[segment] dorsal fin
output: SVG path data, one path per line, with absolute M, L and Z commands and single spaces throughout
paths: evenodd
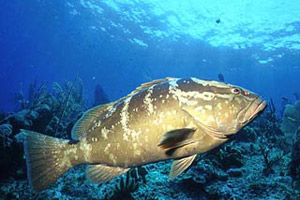
M 85 112 L 81 118 L 77 121 L 72 130 L 72 139 L 77 140 L 81 138 L 83 138 L 87 136 L 87 132 L 91 125 L 93 121 L 97 120 L 97 119 L 113 106 L 117 104 L 126 99 L 131 97 L 137 93 L 156 84 L 171 80 L 175 80 L 177 78 L 167 77 L 166 78 L 154 80 L 150 82 L 145 83 L 138 87 L 136 89 L 126 96 L 118 100 L 111 103 L 106 104 L 95 107 Z
M 144 83 L 138 87 L 133 91 L 131 93 L 115 102 L 116 103 L 118 103 L 130 97 L 131 97 L 141 91 L 154 85 L 164 82 L 172 80 L 174 80 L 177 78 L 170 77 L 166 77 L 166 78 L 154 80 L 149 82 Z
M 149 82 L 143 83 L 141 86 L 137 87 L 135 91 L 132 92 L 138 92 L 146 88 L 148 88 L 156 84 L 160 84 L 160 83 L 172 80 L 174 80 L 177 78 L 170 77 L 166 77 L 166 78 L 154 80 Z
M 86 111 L 81 117 L 75 124 L 72 130 L 72 134 L 71 135 L 73 140 L 78 140 L 87 136 L 87 132 L 90 127 L 91 123 L 92 125 L 94 121 L 99 119 L 101 115 L 103 115 L 112 105 L 113 107 L 114 102 L 112 103 L 110 103 L 102 105 L 97 106 Z

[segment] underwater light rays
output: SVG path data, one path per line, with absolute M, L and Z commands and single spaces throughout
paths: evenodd
M 123 34 L 127 35 L 129 41 L 141 46 L 146 47 L 143 43 L 137 42 L 131 36 L 138 30 L 143 32 L 143 38 L 160 41 L 166 39 L 176 41 L 180 38 L 189 38 L 204 41 L 215 47 L 221 46 L 245 48 L 254 46 L 259 47 L 265 51 L 274 51 L 280 48 L 287 48 L 293 50 L 300 49 L 298 36 L 289 37 L 292 33 L 296 34 L 297 29 L 295 27 L 300 18 L 300 4 L 295 1 L 285 1 L 271 0 L 266 2 L 245 0 L 244 1 L 234 0 L 215 1 L 211 2 L 190 0 L 188 1 L 172 0 L 159 1 L 161 0 L 136 0 L 132 1 L 126 0 L 118 0 L 114 1 L 106 0 L 101 1 L 91 0 L 80 0 L 82 6 L 90 9 L 101 16 L 101 20 L 107 20 L 111 21 L 109 24 L 121 30 L 128 30 Z M 121 17 L 114 19 L 108 18 L 112 15 L 105 15 L 106 12 L 114 12 Z M 137 26 L 123 27 L 121 25 L 128 22 L 135 23 Z M 274 34 L 276 34 L 276 40 L 274 40 Z M 278 32 L 283 33 L 278 36 Z M 215 20 L 219 20 L 217 24 Z

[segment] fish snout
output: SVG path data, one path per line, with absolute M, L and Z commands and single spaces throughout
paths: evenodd
M 245 113 L 242 121 L 240 122 L 243 124 L 249 123 L 250 122 L 256 117 L 266 108 L 267 104 L 262 98 L 258 97 L 251 103 L 251 104 Z

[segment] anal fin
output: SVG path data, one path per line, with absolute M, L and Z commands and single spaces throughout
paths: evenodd
M 89 165 L 87 169 L 87 176 L 90 181 L 94 183 L 103 183 L 108 181 L 115 177 L 116 177 L 123 174 L 124 173 L 126 173 L 130 168 L 113 167 L 99 164 L 97 165 Z
M 196 158 L 197 154 L 193 155 L 188 157 L 186 157 L 173 161 L 171 169 L 169 176 L 169 179 L 172 179 L 179 175 L 187 169 L 192 163 L 195 158 Z

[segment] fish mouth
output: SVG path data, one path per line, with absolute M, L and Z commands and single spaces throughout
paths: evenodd
M 248 123 L 250 122 L 262 112 L 266 107 L 267 106 L 267 102 L 263 100 L 259 97 L 257 97 L 252 103 L 247 110 L 244 116 L 244 120 L 243 120 L 242 124 Z

